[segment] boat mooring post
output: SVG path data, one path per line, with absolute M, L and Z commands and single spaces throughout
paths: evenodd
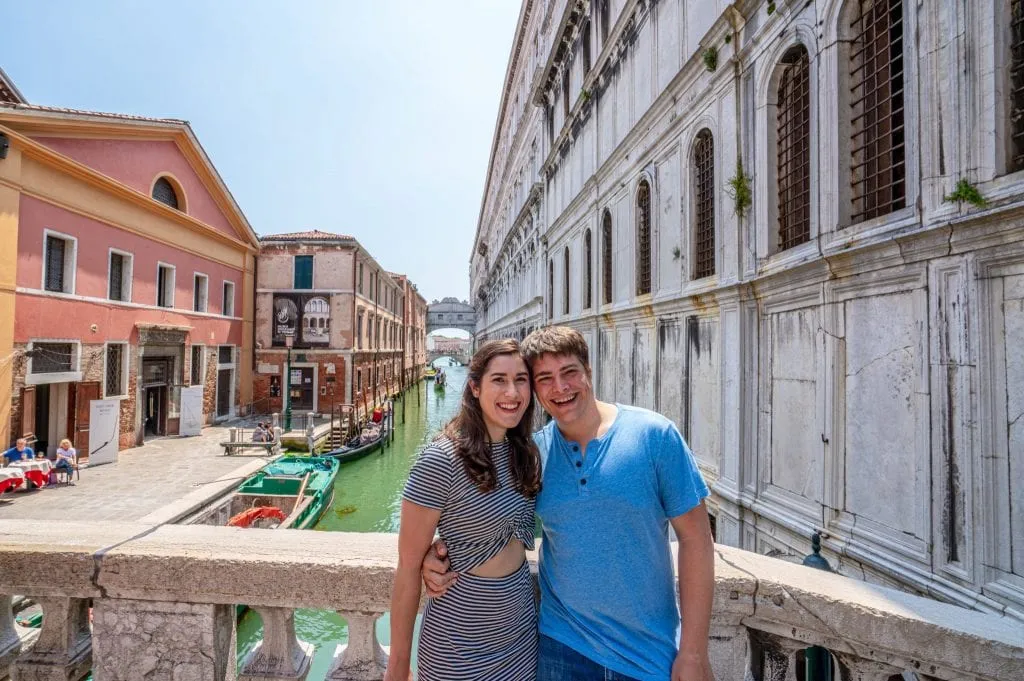
M 826 648 L 819 646 L 812 646 L 805 649 L 804 654 L 804 678 L 808 681 L 833 681 L 833 671 L 832 656 Z M 815 530 L 812 536 L 812 553 L 805 557 L 802 563 L 805 566 L 829 572 L 834 572 L 827 560 L 820 555 L 821 543 L 821 534 Z

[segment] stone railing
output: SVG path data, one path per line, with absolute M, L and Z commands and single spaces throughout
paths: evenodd
M 297 639 L 293 620 L 296 607 L 334 610 L 348 621 L 349 643 L 337 652 L 328 679 L 373 681 L 382 678 L 386 655 L 376 638 L 374 623 L 387 610 L 397 548 L 395 535 L 335 533 L 194 526 L 0 521 L 0 679 L 9 670 L 16 681 L 75 680 L 91 667 L 97 681 L 156 679 L 219 681 L 236 678 L 234 603 L 247 603 L 261 614 L 265 640 L 247 656 L 236 675 L 247 680 L 304 679 L 310 666 L 311 646 Z M 884 681 L 909 669 L 921 678 L 955 681 L 1018 681 L 1024 678 L 1024 626 L 1007 619 L 974 612 L 727 547 L 717 547 L 715 610 L 710 645 L 717 681 L 783 681 L 796 679 L 796 667 L 807 645 L 823 645 L 835 654 L 841 677 L 849 681 Z M 34 642 L 12 623 L 11 595 L 27 595 L 41 605 L 45 623 Z

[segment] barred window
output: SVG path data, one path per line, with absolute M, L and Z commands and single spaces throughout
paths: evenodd
M 45 238 L 44 255 L 44 289 L 51 292 L 73 293 L 73 269 L 75 265 L 74 256 L 75 248 L 73 240 L 49 234 Z
M 599 11 L 601 36 L 602 44 L 602 50 L 607 40 L 610 29 L 610 0 L 600 0 Z
M 191 345 L 191 352 L 190 379 L 190 384 L 194 386 L 204 383 L 203 361 L 204 359 L 204 347 L 199 345 Z
M 110 397 L 125 394 L 124 381 L 125 374 L 124 369 L 124 344 L 109 344 L 106 351 L 105 382 L 105 396 Z
M 604 305 L 611 304 L 612 300 L 612 219 L 609 211 L 606 210 L 603 217 L 602 226 L 602 292 Z
M 31 354 L 31 374 L 59 373 L 65 373 L 74 371 L 74 343 L 33 343 Z
M 651 198 L 650 186 L 645 178 L 639 184 L 636 201 L 637 247 L 637 279 L 636 290 L 638 296 L 651 293 L 651 210 L 650 206 Z
M 174 187 L 166 177 L 160 177 L 153 186 L 152 194 L 152 198 L 173 208 L 179 209 L 179 201 L 177 193 Z
M 592 305 L 592 233 L 590 229 L 586 229 L 584 237 L 584 270 L 585 274 L 584 279 L 583 304 L 584 309 L 590 309 Z
M 218 349 L 218 363 L 223 364 L 232 364 L 234 361 L 233 357 L 234 345 L 221 345 Z
M 570 73 L 569 66 L 567 63 L 564 67 L 562 82 L 563 108 L 563 113 L 565 120 L 563 124 L 568 120 L 570 109 L 570 96 L 569 92 L 570 84 Z
M 903 0 L 857 0 L 859 12 L 852 23 L 853 43 L 851 50 L 852 153 L 851 178 L 853 202 L 851 219 L 854 223 L 885 215 L 906 206 L 906 182 L 904 104 Z
M 809 53 L 803 45 L 791 48 L 782 59 L 783 71 L 778 93 L 777 122 L 779 250 L 784 250 L 808 241 L 810 234 L 810 102 Z
M 563 248 L 563 314 L 568 316 L 570 308 L 570 257 L 568 247 Z
M 592 63 L 591 44 L 591 23 L 587 21 L 581 31 L 582 49 L 583 67 L 584 79 L 590 71 Z
M 1013 0 L 1011 6 L 1011 120 L 1011 145 L 1010 172 L 1024 170 L 1024 0 Z
M 694 208 L 695 221 L 694 278 L 704 278 L 715 274 L 714 160 L 714 146 L 712 133 L 707 128 L 698 132 L 693 154 Z

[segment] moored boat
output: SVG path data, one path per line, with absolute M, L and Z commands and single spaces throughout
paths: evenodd
M 426 380 L 433 380 L 436 376 L 438 372 L 434 367 L 430 367 L 424 371 L 424 376 Z
M 393 412 L 389 411 L 382 414 L 379 427 L 371 438 L 365 439 L 362 434 L 350 444 L 319 454 L 319 457 L 329 458 L 341 463 L 346 463 L 360 459 L 382 448 L 390 433 L 393 426 L 392 417 Z

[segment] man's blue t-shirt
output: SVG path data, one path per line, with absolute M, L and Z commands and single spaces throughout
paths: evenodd
M 693 509 L 709 492 L 689 449 L 674 424 L 665 417 L 645 409 L 616 404 L 618 413 L 607 433 L 588 444 L 583 458 L 576 443 L 566 441 L 553 421 L 535 435 L 543 466 L 543 485 L 535 508 L 542 521 L 543 540 L 540 552 L 539 575 L 541 595 L 539 631 L 613 671 L 642 680 L 668 679 L 678 646 L 679 615 L 669 538 L 670 519 Z
M 17 461 L 23 459 L 29 460 L 34 457 L 34 453 L 31 448 L 27 447 L 22 451 L 19 452 L 16 447 L 12 447 L 4 452 L 3 456 L 10 462 Z

